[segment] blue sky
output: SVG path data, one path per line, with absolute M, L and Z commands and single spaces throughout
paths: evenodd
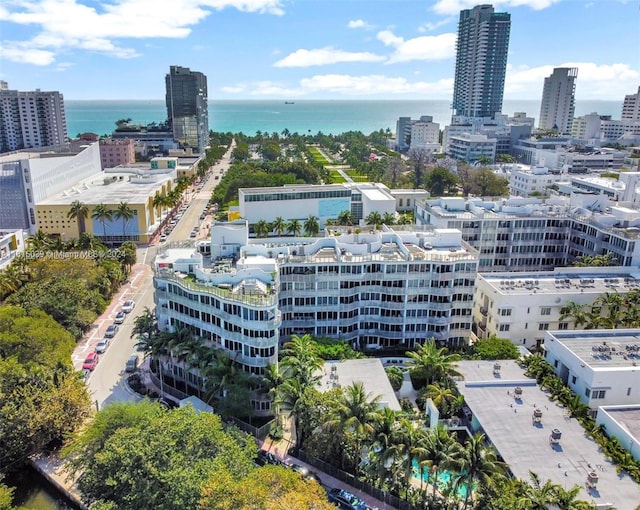
M 171 65 L 181 65 L 207 74 L 209 99 L 450 99 L 452 95 L 457 24 L 460 10 L 480 3 L 466 0 L 237 0 L 2 0 L 0 7 L 0 79 L 7 81 L 12 90 L 59 90 L 68 99 L 164 99 L 164 77 Z M 551 74 L 553 67 L 579 67 L 576 100 L 622 100 L 625 94 L 635 93 L 640 85 L 640 12 L 637 0 L 504 0 L 492 2 L 497 11 L 511 13 L 511 30 L 505 99 L 540 99 L 544 77 Z

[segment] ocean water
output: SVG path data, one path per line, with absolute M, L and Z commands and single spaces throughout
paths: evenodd
M 428 115 L 443 128 L 451 119 L 450 101 L 439 100 L 302 100 L 288 104 L 283 100 L 258 101 L 254 100 L 218 101 L 209 100 L 209 119 L 210 129 L 222 132 L 242 132 L 253 136 L 257 132 L 280 133 L 284 130 L 301 134 L 315 133 L 336 134 L 353 130 L 369 134 L 380 129 L 395 131 L 397 119 L 402 116 L 416 119 L 423 115 Z M 145 124 L 153 122 L 163 122 L 167 117 L 165 102 L 160 100 L 65 100 L 68 133 L 71 138 L 83 132 L 91 132 L 103 135 L 112 133 L 118 119 L 131 118 L 133 123 Z M 615 119 L 620 118 L 622 101 L 577 101 L 575 115 L 578 116 L 593 112 L 603 115 L 610 115 Z M 511 100 L 503 102 L 503 112 L 510 115 L 516 112 L 526 112 L 528 116 L 538 118 L 540 102 L 535 100 Z

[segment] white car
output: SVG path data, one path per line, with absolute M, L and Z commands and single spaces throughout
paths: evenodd
M 161 234 L 159 238 L 160 242 L 165 242 L 167 239 L 167 235 L 165 234 Z
M 96 353 L 100 354 L 104 353 L 107 349 L 109 345 L 110 341 L 108 338 L 103 338 L 103 339 L 99 341 L 96 345 L 95 350 Z
M 122 311 L 126 313 L 130 313 L 134 308 L 135 306 L 135 302 L 132 300 L 126 300 L 122 307 Z

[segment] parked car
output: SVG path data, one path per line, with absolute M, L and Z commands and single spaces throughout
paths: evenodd
M 159 238 L 160 242 L 165 242 L 167 239 L 167 235 L 165 234 L 161 234 Z
M 126 300 L 122 307 L 122 311 L 127 314 L 131 312 L 134 308 L 135 306 L 135 301 L 131 300 Z
M 345 490 L 337 488 L 334 488 L 329 491 L 328 496 L 329 501 L 337 504 L 341 510 L 367 510 L 367 505 L 359 498 L 355 495 Z
M 104 336 L 107 338 L 113 338 L 115 335 L 118 329 L 118 326 L 114 324 L 111 324 L 107 329 Z
M 96 345 L 95 349 L 96 353 L 102 354 L 106 351 L 110 343 L 110 339 L 108 338 L 103 338 L 103 339 L 99 341 Z
M 270 452 L 266 451 L 267 450 L 259 449 L 255 462 L 261 466 L 268 464 L 277 465 L 283 465 L 283 463 L 280 459 Z
M 299 473 L 304 480 L 312 480 L 316 481 L 320 485 L 322 485 L 320 477 L 314 472 L 310 470 L 307 467 L 294 463 L 290 465 L 290 468 Z
M 194 238 L 197 237 L 198 233 L 197 231 L 191 231 L 190 236 L 190 238 Z
M 131 355 L 128 359 L 126 363 L 125 370 L 127 372 L 134 372 L 137 370 L 139 361 L 138 355 Z
M 83 363 L 82 368 L 85 370 L 93 371 L 96 367 L 99 359 L 99 355 L 95 352 L 90 352 L 87 357 Z
M 114 321 L 115 324 L 122 324 L 124 321 L 126 317 L 126 314 L 121 309 L 116 315 Z
M 206 213 L 202 213 L 199 218 L 200 220 L 204 220 L 206 217 Z

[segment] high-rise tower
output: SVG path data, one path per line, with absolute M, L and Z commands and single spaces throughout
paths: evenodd
M 492 5 L 480 5 L 473 8 L 461 11 L 458 29 L 453 105 L 454 114 L 469 117 L 493 117 L 495 113 L 501 112 L 504 89 L 511 20 L 509 13 L 495 13 Z
M 166 76 L 166 95 L 167 115 L 169 123 L 173 132 L 174 139 L 182 145 L 187 145 L 198 149 L 198 151 L 203 151 L 209 142 L 208 102 L 207 91 L 207 78 L 203 73 L 192 71 L 188 68 L 177 66 L 170 66 L 170 72 Z
M 64 144 L 68 142 L 68 138 L 63 95 L 56 91 L 50 91 L 44 92 L 38 89 L 34 91 L 25 91 L 9 90 L 7 83 L 3 81 L 0 85 L 0 152 L 29 148 L 43 147 Z
M 553 72 L 549 77 L 545 78 L 542 98 L 539 122 L 539 128 L 546 130 L 556 130 L 560 133 L 567 134 L 571 132 L 575 108 L 575 84 L 578 72 L 578 68 L 554 68 Z
M 625 96 L 622 109 L 621 120 L 626 121 L 640 121 L 640 86 L 637 93 L 628 95 Z

